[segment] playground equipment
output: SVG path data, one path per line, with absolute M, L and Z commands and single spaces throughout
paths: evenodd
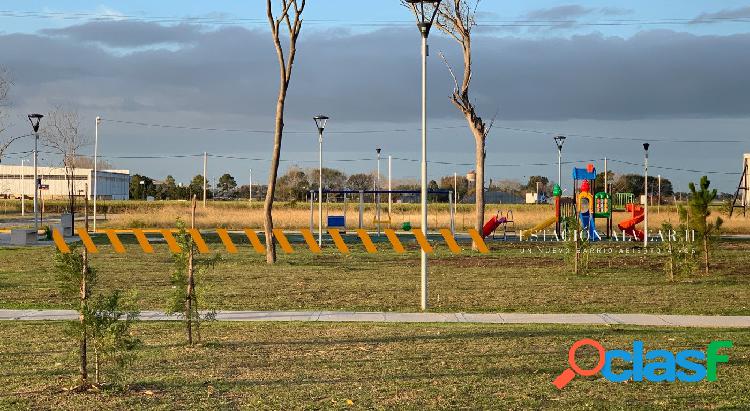
M 633 193 L 616 193 L 615 201 L 614 205 L 614 209 L 621 211 L 626 210 L 627 205 L 630 204 L 635 203 L 635 197 Z
M 544 220 L 535 226 L 527 230 L 520 231 L 520 238 L 530 238 L 532 235 L 544 230 L 554 224 L 556 225 L 556 233 L 560 233 L 561 214 L 563 210 L 568 210 L 572 203 L 571 201 L 565 202 L 564 206 L 562 200 L 566 200 L 561 198 L 562 192 L 560 186 L 556 184 L 553 189 L 553 196 L 555 204 L 555 214 L 547 219 Z M 573 199 L 566 199 L 571 200 Z
M 494 240 L 495 238 L 495 234 L 498 228 L 502 225 L 503 227 L 503 240 L 507 240 L 508 233 L 515 233 L 515 228 L 513 214 L 512 210 L 508 210 L 504 216 L 501 216 L 501 211 L 498 210 L 496 215 L 491 218 L 483 227 L 482 234 L 484 239 L 485 238 L 492 234 Z M 513 227 L 508 231 L 508 225 Z
M 360 229 L 364 228 L 365 195 L 370 194 L 374 196 L 378 194 L 389 194 L 414 195 L 418 197 L 421 193 L 420 191 L 402 190 L 323 190 L 322 194 L 326 196 L 326 216 L 327 228 L 336 228 L 345 231 L 349 225 L 346 217 L 348 209 L 348 196 L 359 195 L 359 214 L 358 223 L 356 227 Z M 428 190 L 428 195 L 447 195 L 449 203 L 450 212 L 450 228 L 452 233 L 455 233 L 455 224 L 454 201 L 453 191 L 449 190 Z M 344 205 L 343 215 L 333 215 L 329 214 L 330 194 L 335 197 L 342 196 Z M 387 224 L 386 227 L 390 227 L 392 221 L 390 213 L 386 210 L 386 218 L 377 218 L 378 211 L 377 209 L 373 220 L 373 224 L 378 228 L 378 234 L 380 234 L 380 228 L 381 224 Z M 318 191 L 312 190 L 309 192 L 310 198 L 310 230 L 314 231 L 314 205 L 317 199 Z M 379 205 L 376 200 L 375 205 L 378 209 Z M 408 227 L 411 228 L 410 222 Z
M 596 230 L 596 218 L 605 219 L 606 223 L 606 237 L 611 236 L 612 226 L 612 203 L 610 194 L 606 192 L 599 192 L 593 195 L 596 178 L 596 170 L 593 164 L 587 164 L 586 169 L 574 168 L 572 174 L 574 182 L 574 196 L 576 199 L 576 207 L 579 221 L 582 230 L 588 233 L 588 239 L 594 241 L 601 238 Z
M 631 203 L 626 205 L 626 211 L 631 213 L 631 218 L 618 224 L 618 228 L 626 235 L 636 238 L 638 240 L 643 240 L 644 232 L 635 228 L 637 224 L 641 223 L 645 219 L 644 210 L 642 206 Z

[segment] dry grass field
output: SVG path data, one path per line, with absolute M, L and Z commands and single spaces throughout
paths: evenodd
M 197 225 L 201 228 L 256 228 L 263 227 L 262 204 L 258 202 L 252 205 L 238 202 L 222 203 L 211 203 L 205 208 L 199 205 L 197 211 Z M 108 217 L 108 222 L 101 226 L 112 228 L 158 228 L 173 227 L 177 217 L 187 221 L 190 214 L 190 209 L 187 203 L 169 203 L 159 207 L 138 206 Z M 499 212 L 502 217 L 511 212 L 516 229 L 526 229 L 553 215 L 554 211 L 552 205 L 515 205 L 491 204 L 486 206 L 486 221 Z M 309 204 L 295 204 L 282 203 L 274 209 L 274 222 L 277 228 L 296 229 L 307 227 L 311 225 L 311 214 Z M 388 222 L 387 203 L 381 211 L 381 227 L 399 229 L 404 222 L 410 222 L 413 227 L 419 227 L 419 206 L 414 204 L 393 204 L 389 225 Z M 711 217 L 720 216 L 724 219 L 724 233 L 729 234 L 750 234 L 750 217 L 736 216 L 730 218 L 716 210 Z M 676 208 L 672 206 L 652 207 L 649 217 L 651 227 L 660 227 L 663 222 L 670 221 L 675 225 L 679 221 Z M 430 205 L 429 212 L 429 224 L 433 227 L 450 227 L 450 210 L 446 204 Z M 455 217 L 456 229 L 460 231 L 473 227 L 474 215 L 474 207 L 470 205 L 459 205 Z M 376 229 L 375 206 L 367 203 L 363 216 L 363 224 L 365 228 Z M 358 204 L 349 204 L 346 212 L 347 222 L 350 227 L 358 226 L 359 212 Z M 342 204 L 324 205 L 324 223 L 327 215 L 343 215 L 344 209 Z M 629 212 L 616 212 L 614 218 L 615 225 L 629 218 Z M 318 224 L 316 203 L 312 214 L 313 218 L 312 223 L 315 228 Z

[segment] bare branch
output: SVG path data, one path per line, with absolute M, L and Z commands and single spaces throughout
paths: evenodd
M 454 82 L 455 87 L 454 89 L 454 93 L 456 93 L 459 91 L 459 87 L 458 82 L 453 70 L 442 51 L 440 51 L 439 54 L 441 58 L 444 62 Z

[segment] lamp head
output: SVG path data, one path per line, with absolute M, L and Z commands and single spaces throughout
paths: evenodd
M 566 136 L 559 135 L 554 137 L 554 140 L 559 150 L 560 149 L 561 150 L 566 139 Z
M 643 143 L 643 147 L 646 152 L 649 150 L 650 144 L 648 143 Z
M 314 118 L 316 125 L 321 134 L 324 130 L 328 120 L 330 118 L 324 115 L 318 115 L 314 117 Z
M 381 148 L 376 148 L 376 153 L 379 155 L 381 152 Z
M 417 20 L 417 25 L 424 38 L 427 38 L 438 12 L 440 4 L 442 0 L 404 0 L 412 8 Z
M 34 131 L 34 132 L 38 132 L 40 125 L 41 118 L 45 117 L 41 114 L 29 114 L 28 117 Z

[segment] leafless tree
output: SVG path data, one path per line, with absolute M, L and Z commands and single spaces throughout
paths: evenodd
M 54 150 L 61 156 L 63 166 L 65 170 L 66 180 L 68 191 L 68 209 L 73 219 L 73 227 L 75 224 L 75 194 L 76 196 L 75 172 L 80 149 L 90 144 L 90 140 L 80 131 L 80 120 L 77 112 L 73 111 L 68 111 L 59 106 L 45 117 L 44 127 L 41 134 L 47 146 Z
M 475 140 L 476 183 L 475 194 L 475 204 L 476 208 L 475 219 L 475 228 L 481 233 L 484 222 L 484 210 L 485 206 L 484 191 L 486 151 L 486 139 L 492 127 L 492 120 L 488 125 L 478 114 L 474 103 L 470 97 L 470 87 L 472 76 L 472 42 L 471 33 L 476 24 L 476 11 L 481 0 L 443 0 L 439 7 L 434 25 L 441 31 L 457 42 L 461 46 L 463 55 L 463 73 L 460 83 L 455 72 L 441 52 L 441 55 L 453 79 L 455 88 L 450 98 L 452 102 L 464 116 Z M 404 3 L 416 13 L 415 5 Z
M 267 15 L 271 30 L 279 64 L 280 74 L 280 80 L 275 121 L 274 144 L 271 167 L 269 175 L 269 182 L 264 207 L 265 218 L 264 223 L 266 246 L 266 259 L 269 264 L 275 263 L 276 259 L 275 241 L 273 237 L 273 224 L 272 211 L 281 151 L 284 123 L 284 114 L 287 92 L 291 79 L 293 66 L 296 54 L 296 43 L 302 28 L 302 16 L 305 6 L 305 0 L 279 0 L 280 10 L 278 16 L 274 15 L 273 0 L 267 0 Z M 285 53 L 281 43 L 282 32 L 285 28 L 288 39 L 288 49 Z
M 6 110 L 9 105 L 8 98 L 8 94 L 12 85 L 12 82 L 6 69 L 0 66 L 0 162 L 2 162 L 3 155 L 10 145 L 12 143 L 16 140 L 25 136 L 19 136 L 8 138 L 3 137 L 2 135 L 5 131 L 7 127 L 7 115 Z

